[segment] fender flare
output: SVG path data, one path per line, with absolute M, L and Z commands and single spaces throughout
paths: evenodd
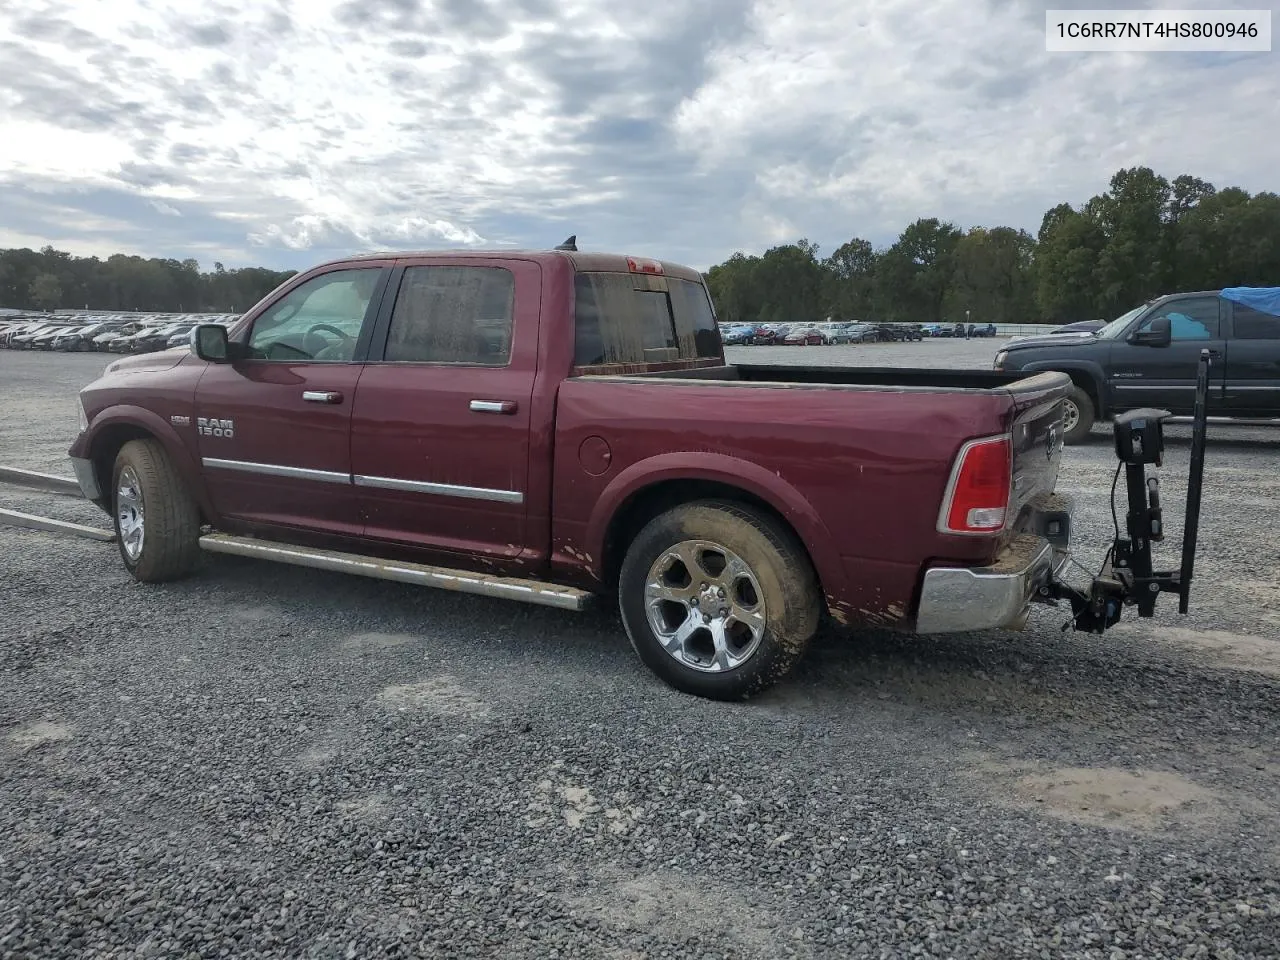
M 1084 374 L 1094 385 L 1098 408 L 1095 413 L 1100 421 L 1110 416 L 1110 400 L 1106 387 L 1106 379 L 1102 366 L 1095 361 L 1081 360 L 1064 361 L 1056 360 L 1042 360 L 1032 361 L 1020 367 L 1018 371 L 1029 371 L 1040 372 L 1047 371 L 1060 372 L 1070 375 L 1074 372 Z
M 596 500 L 585 531 L 588 556 L 601 558 L 595 575 L 604 575 L 603 560 L 608 532 L 619 512 L 634 496 L 659 483 L 682 480 L 715 482 L 739 489 L 756 497 L 770 506 L 792 527 L 810 556 L 827 595 L 843 590 L 845 578 L 842 562 L 833 536 L 815 509 L 797 489 L 777 474 L 755 463 L 723 454 L 680 451 L 658 455 L 632 463 L 612 479 Z
M 94 417 L 83 437 L 82 456 L 91 457 L 104 431 L 115 426 L 127 426 L 144 430 L 160 442 L 181 475 L 188 489 L 199 505 L 205 518 L 212 522 L 215 516 L 202 471 L 182 438 L 166 420 L 148 409 L 132 405 L 115 405 L 107 408 Z M 102 487 L 103 491 L 110 490 L 110 476 Z

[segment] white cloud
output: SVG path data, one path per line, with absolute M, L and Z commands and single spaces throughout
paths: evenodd
M 549 245 L 576 231 L 585 246 L 668 256 L 705 267 L 739 248 L 753 249 L 805 235 L 829 249 L 856 234 L 884 242 L 919 215 L 1036 228 L 1045 208 L 1099 193 L 1117 167 L 1139 164 L 1257 190 L 1275 188 L 1280 116 L 1272 56 L 1049 54 L 1044 51 L 1044 5 L 1021 0 L 886 0 L 870 5 L 831 0 L 662 0 L 641 8 L 604 0 L 122 0 L 108 5 L 30 0 L 0 8 L 0 59 L 21 64 L 0 87 L 0 189 L 55 195 L 61 208 L 104 191 L 136 197 L 134 227 L 145 210 L 163 217 L 166 248 L 239 250 L 243 259 L 304 265 L 312 251 L 401 246 Z M 41 233 L 37 222 L 0 224 L 0 245 Z M 47 235 L 75 248 L 62 209 Z M 101 248 L 105 237 L 86 229 L 83 243 Z

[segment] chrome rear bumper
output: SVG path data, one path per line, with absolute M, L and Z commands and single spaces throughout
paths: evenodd
M 1045 537 L 1033 534 L 1022 534 L 1013 538 L 994 564 L 984 567 L 934 567 L 925 572 L 917 616 L 915 632 L 924 634 L 961 632 L 988 629 L 1020 629 L 1025 625 L 1032 601 L 1051 576 L 1061 571 L 1070 561 L 1070 553 L 1065 544 L 1057 546 Z

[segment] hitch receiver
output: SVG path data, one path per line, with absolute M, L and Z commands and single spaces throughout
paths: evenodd
M 1162 592 L 1179 595 L 1179 613 L 1188 613 L 1202 495 L 1210 352 L 1202 349 L 1198 369 L 1181 563 L 1177 571 L 1154 571 L 1151 544 L 1163 540 L 1164 530 L 1157 476 L 1147 476 L 1147 466 L 1162 467 L 1164 448 L 1163 423 L 1172 415 L 1169 411 L 1146 408 L 1130 411 L 1115 418 L 1113 430 L 1116 456 L 1124 470 L 1128 505 L 1124 535 L 1119 530 L 1101 570 L 1086 592 L 1054 579 L 1048 586 L 1051 598 L 1069 600 L 1073 613 L 1072 628 L 1099 634 L 1119 622 L 1123 606 L 1136 606 L 1139 617 L 1153 617 L 1157 598 Z

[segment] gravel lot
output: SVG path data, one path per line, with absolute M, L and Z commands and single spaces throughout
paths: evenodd
M 670 692 L 637 663 L 613 611 L 579 615 L 229 558 L 207 558 L 201 577 L 160 588 L 132 583 L 112 546 L 0 526 L 0 957 L 752 957 L 1266 957 L 1280 956 L 1280 541 L 1276 524 L 1280 430 L 1212 429 L 1197 588 L 1189 618 L 1167 597 L 1155 621 L 1130 620 L 1103 638 L 1061 632 L 1062 612 L 1038 611 L 1027 632 L 924 639 L 877 632 L 823 636 L 790 682 L 749 705 L 714 704 Z M 64 453 L 75 431 L 74 393 L 108 358 L 0 351 L 0 462 L 67 473 Z M 1095 567 L 1111 535 L 1107 496 L 1115 463 L 1103 430 L 1091 445 L 1068 449 L 1059 488 L 1079 499 L 1078 559 Z M 997 341 L 941 342 L 844 348 L 746 348 L 734 354 L 802 360 L 987 366 Z M 0 504 L 105 525 L 97 509 L 77 501 L 0 487 Z M 1168 517 L 1180 516 L 1187 432 L 1174 429 L 1164 491 Z M 1179 544 L 1173 536 L 1161 554 L 1172 565 Z

